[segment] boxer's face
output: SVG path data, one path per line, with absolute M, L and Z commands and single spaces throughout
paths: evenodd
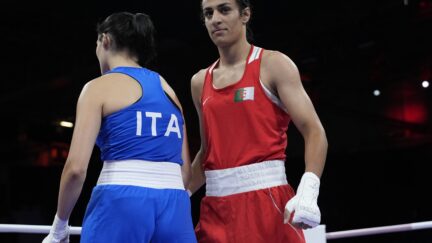
M 235 0 L 202 0 L 202 14 L 204 21 L 206 27 L 209 35 L 212 40 L 217 46 L 222 46 L 234 42 L 239 39 L 246 35 L 246 25 L 249 20 L 250 16 L 250 9 L 246 8 L 241 11 Z

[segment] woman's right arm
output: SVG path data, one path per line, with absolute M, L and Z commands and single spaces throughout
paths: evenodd
M 197 113 L 199 121 L 200 133 L 200 137 L 201 143 L 200 148 L 195 157 L 192 163 L 192 178 L 189 184 L 188 189 L 190 192 L 192 194 L 201 188 L 205 183 L 205 176 L 202 164 L 205 155 L 206 149 L 206 145 L 204 133 L 201 104 L 201 96 L 204 82 L 205 74 L 206 70 L 202 70 L 196 74 L 192 77 L 191 84 L 191 91 L 193 102 L 195 106 Z
M 85 178 L 88 165 L 101 124 L 102 112 L 102 104 L 100 101 L 99 91 L 94 87 L 94 83 L 90 82 L 84 86 L 77 103 L 76 120 L 70 148 L 66 162 L 62 173 L 58 200 L 57 213 L 58 217 L 63 220 L 68 219 L 80 195 Z

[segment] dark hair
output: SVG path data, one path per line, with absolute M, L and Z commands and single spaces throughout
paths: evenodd
M 236 3 L 239 8 L 239 11 L 241 15 L 242 13 L 245 8 L 249 8 L 252 12 L 252 5 L 251 5 L 249 0 L 235 0 Z M 251 42 L 253 41 L 253 34 L 252 30 L 250 26 L 251 19 L 250 18 L 246 25 L 246 36 L 248 41 Z M 201 19 L 204 20 L 204 17 L 202 11 L 201 12 Z M 202 2 L 201 0 L 201 4 L 202 6 Z
M 245 8 L 249 8 L 252 13 L 252 7 L 249 0 L 236 0 L 236 2 L 239 8 L 240 13 L 242 13 L 242 12 Z M 250 26 L 251 18 L 250 18 L 248 22 L 246 24 L 246 37 L 249 42 L 252 42 L 253 40 L 253 34 L 252 30 Z
M 134 14 L 127 12 L 118 12 L 109 16 L 103 21 L 97 25 L 97 31 L 98 35 L 104 34 L 109 34 L 113 41 L 115 50 L 120 51 L 128 51 L 130 55 L 135 55 L 138 59 L 138 65 L 145 66 L 156 56 L 154 34 L 155 31 L 154 26 L 149 16 L 143 13 L 138 13 Z
M 240 12 L 244 10 L 244 9 L 248 7 L 251 8 L 251 5 L 249 0 L 236 0 L 236 2 L 239 7 Z

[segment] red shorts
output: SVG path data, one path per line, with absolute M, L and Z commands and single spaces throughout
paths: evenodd
M 288 200 L 295 195 L 293 189 L 288 185 L 284 185 L 275 187 L 220 197 L 207 196 L 202 199 L 200 211 L 200 217 L 199 222 L 195 230 L 197 235 L 198 242 L 203 243 L 301 243 L 305 243 L 303 231 L 291 225 L 283 223 L 283 215 L 285 206 Z

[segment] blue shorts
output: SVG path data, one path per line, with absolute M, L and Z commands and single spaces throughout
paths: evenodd
M 193 243 L 197 242 L 194 232 L 191 214 L 191 208 L 189 196 L 186 191 L 175 189 L 157 189 L 135 186 L 111 185 L 98 185 L 93 190 L 92 195 L 86 211 L 82 228 L 81 239 L 80 243 L 122 243 L 126 242 L 131 243 Z

